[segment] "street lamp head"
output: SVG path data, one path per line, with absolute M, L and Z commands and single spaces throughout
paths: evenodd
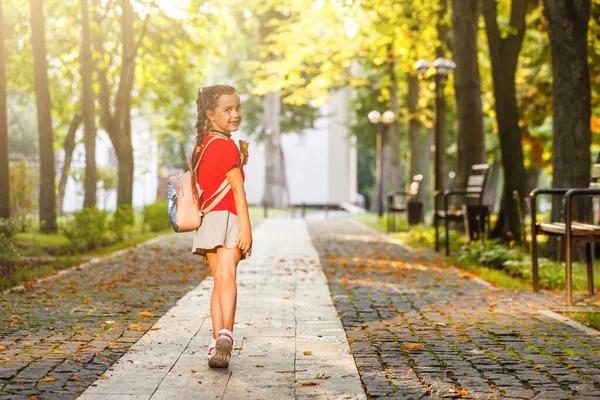
M 414 68 L 417 70 L 418 74 L 424 75 L 422 74 L 424 74 L 428 71 L 431 66 L 430 62 L 428 60 L 424 59 L 420 59 L 414 64 Z
M 443 58 L 439 58 L 434 61 L 433 65 L 436 70 L 436 73 L 441 76 L 447 76 L 453 72 L 456 67 L 456 65 L 453 61 Z
M 382 122 L 387 125 L 393 123 L 395 120 L 395 116 L 393 112 L 394 111 L 388 110 L 384 112 L 382 116 Z
M 380 123 L 382 118 L 381 113 L 375 110 L 369 112 L 368 117 L 369 121 L 373 124 L 377 124 Z

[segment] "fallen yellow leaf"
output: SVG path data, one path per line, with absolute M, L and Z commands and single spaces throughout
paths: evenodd
M 54 382 L 58 379 L 51 377 L 45 377 L 47 378 L 43 378 L 38 382 Z
M 96 379 L 105 380 L 109 379 L 108 376 L 102 375 L 101 375 L 96 377 L 98 378 Z
M 152 317 L 154 316 L 151 312 L 147 311 L 142 311 L 138 313 L 139 316 Z
M 79 381 L 80 379 L 80 377 L 75 375 L 70 378 L 68 379 L 74 381 Z
M 301 382 L 300 385 L 303 386 L 316 386 L 320 384 L 316 382 L 315 382 Z
M 314 354 L 313 353 L 312 351 L 304 351 L 303 354 L 307 356 L 310 355 Z
M 412 343 L 414 344 L 409 344 L 404 347 L 408 350 L 418 350 L 422 348 L 423 346 L 423 344 L 417 343 Z

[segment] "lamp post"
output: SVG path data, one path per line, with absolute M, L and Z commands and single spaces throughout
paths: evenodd
M 368 114 L 368 118 L 371 123 L 376 126 L 377 130 L 376 143 L 376 179 L 377 201 L 377 212 L 380 218 L 383 216 L 383 199 L 384 195 L 383 174 L 383 151 L 382 124 L 389 125 L 395 121 L 395 114 L 390 110 L 385 111 L 382 115 L 379 111 L 373 110 Z
M 435 149 L 434 168 L 434 173 L 435 177 L 434 184 L 434 191 L 443 190 L 443 183 L 444 177 L 441 170 L 441 158 L 444 150 L 438 151 L 442 142 L 442 134 L 443 130 L 442 121 L 441 108 L 443 99 L 441 91 L 441 82 L 450 74 L 455 70 L 456 64 L 450 60 L 442 58 L 438 58 L 432 63 L 435 70 L 434 76 L 435 88 L 435 121 L 434 144 Z M 416 62 L 414 66 L 419 75 L 423 76 L 429 71 L 431 64 L 426 59 L 421 59 Z

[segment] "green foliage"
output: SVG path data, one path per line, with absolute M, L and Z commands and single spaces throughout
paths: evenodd
M 131 231 L 135 223 L 135 214 L 133 208 L 129 205 L 120 205 L 114 213 L 112 213 L 109 223 L 109 228 L 115 235 L 119 241 L 123 240 L 126 232 Z
M 0 275 L 5 275 L 6 273 L 11 272 L 14 266 L 15 261 L 19 258 L 20 255 L 17 248 L 13 242 L 9 237 L 5 235 L 0 233 Z
M 8 219 L 0 219 L 0 235 L 3 235 L 9 239 L 15 236 L 16 233 L 20 230 L 22 225 L 21 221 L 14 219 L 10 218 Z
M 506 261 L 517 259 L 519 255 L 517 248 L 509 249 L 498 240 L 486 240 L 485 242 L 479 241 L 473 241 L 462 246 L 460 255 L 458 261 L 462 263 L 476 263 L 481 265 L 498 269 L 501 269 Z
M 59 224 L 61 233 L 69 239 L 76 250 L 88 250 L 97 248 L 107 242 L 108 226 L 108 212 L 92 207 L 90 207 L 74 213 L 63 222 Z
M 21 161 L 10 163 L 10 191 L 11 213 L 24 224 L 26 223 L 26 217 L 37 209 L 38 201 L 35 197 L 33 189 L 39 186 L 39 175 L 34 166 L 33 166 L 22 160 Z
M 418 247 L 434 248 L 435 244 L 435 228 L 422 224 L 412 226 L 408 232 L 403 232 L 396 234 L 400 239 L 413 246 Z M 451 252 L 456 252 L 460 250 L 462 246 L 467 243 L 464 233 L 454 230 L 450 230 L 450 248 Z M 440 248 L 443 248 L 445 241 L 446 234 L 444 229 L 440 226 L 439 237 Z
M 145 206 L 142 213 L 144 224 L 146 226 L 153 232 L 158 232 L 166 229 L 170 227 L 170 221 L 167 212 L 167 206 L 166 201 L 158 201 L 153 204 Z

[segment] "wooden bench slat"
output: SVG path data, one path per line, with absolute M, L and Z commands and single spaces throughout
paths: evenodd
M 468 181 L 467 186 L 470 187 L 475 186 L 479 187 L 483 186 L 485 180 L 485 176 L 483 175 L 472 175 L 468 177 Z
M 588 224 L 580 223 L 575 223 L 571 225 L 571 230 L 574 236 L 586 236 L 591 235 L 596 236 L 600 236 L 600 226 Z M 554 223 L 539 223 L 538 226 L 541 232 L 553 233 L 555 234 L 566 235 L 566 226 L 564 223 L 556 222 Z
M 592 179 L 596 179 L 600 178 L 600 164 L 594 164 L 592 169 L 591 176 Z

